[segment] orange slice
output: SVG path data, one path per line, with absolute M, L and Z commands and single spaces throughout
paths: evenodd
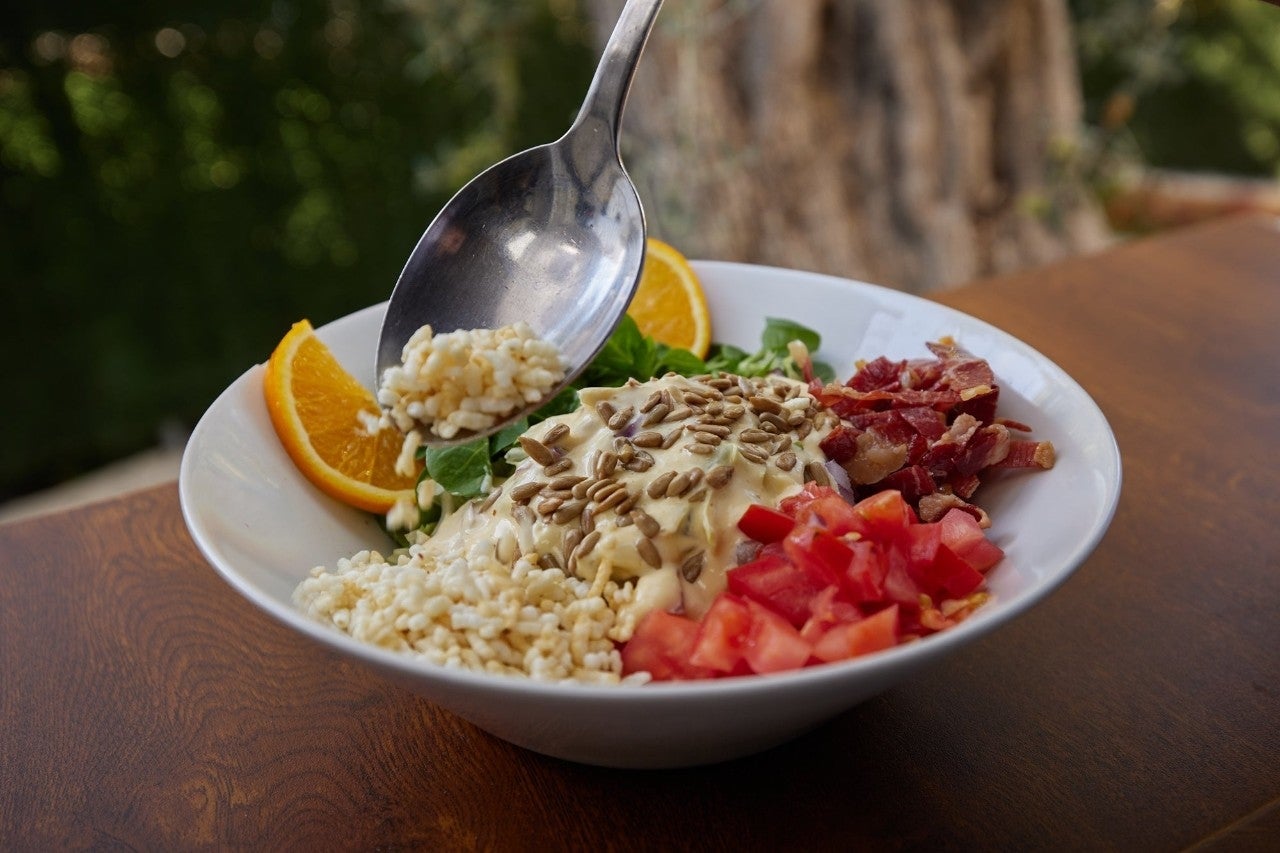
M 661 343 L 689 350 L 699 357 L 704 357 L 711 343 L 711 323 L 705 295 L 695 273 L 684 256 L 671 245 L 649 237 L 643 273 L 635 295 L 627 310 L 642 332 Z
M 274 429 L 289 456 L 304 476 L 330 497 L 370 512 L 385 513 L 401 498 L 413 498 L 416 478 L 397 474 L 394 467 L 404 439 L 395 429 L 369 434 L 361 422 L 360 412 L 376 417 L 381 413 L 374 395 L 344 369 L 305 319 L 294 324 L 277 346 L 267 363 L 264 378 L 264 396 Z

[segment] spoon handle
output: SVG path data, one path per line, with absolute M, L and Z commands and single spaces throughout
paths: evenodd
M 663 0 L 628 0 L 609 39 L 581 108 L 570 131 L 588 124 L 602 123 L 610 135 L 616 151 L 618 145 L 621 120 L 626 98 L 639 60 Z

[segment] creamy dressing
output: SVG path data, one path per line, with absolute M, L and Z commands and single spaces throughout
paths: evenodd
M 499 491 L 446 517 L 426 547 L 428 552 L 484 549 L 509 566 L 521 555 L 602 584 L 635 580 L 635 592 L 622 621 L 631 624 L 655 607 L 699 618 L 726 584 L 726 571 L 737 563 L 734 552 L 743 540 L 736 523 L 751 502 L 771 506 L 802 487 L 808 463 L 824 458 L 817 446 L 831 424 L 803 384 L 778 377 L 750 379 L 728 376 L 689 378 L 671 374 L 659 379 L 612 388 L 583 389 L 579 410 L 535 425 L 521 441 L 529 454 Z

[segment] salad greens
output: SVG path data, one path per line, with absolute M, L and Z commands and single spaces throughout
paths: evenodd
M 425 464 L 422 478 L 432 479 L 438 488 L 436 502 L 424 513 L 421 528 L 430 533 L 443 515 L 470 499 L 487 493 L 496 481 L 507 477 L 526 456 L 516 440 L 534 424 L 553 416 L 569 413 L 578 407 L 578 388 L 621 385 L 631 378 L 645 380 L 672 372 L 687 376 L 723 371 L 748 376 L 760 376 L 777 373 L 801 380 L 804 372 L 791 355 L 789 343 L 799 340 L 811 354 L 818 351 L 821 341 L 819 333 L 792 321 L 767 317 L 760 348 L 754 354 L 728 344 L 713 344 L 705 360 L 689 351 L 664 345 L 641 333 L 633 318 L 626 315 L 593 361 L 573 383 L 528 417 L 522 418 L 492 436 L 457 446 L 419 449 L 418 454 Z M 814 359 L 811 364 L 814 375 L 825 382 L 834 380 L 834 372 L 830 366 Z

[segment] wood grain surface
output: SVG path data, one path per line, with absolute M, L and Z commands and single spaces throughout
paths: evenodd
M 1093 556 L 1058 592 L 1018 621 L 963 650 L 923 677 L 883 694 L 790 745 L 732 763 L 680 771 L 619 771 L 572 765 L 515 748 L 291 633 L 241 599 L 200 557 L 184 528 L 173 484 L 73 511 L 0 526 L 0 849 L 698 849 L 1277 849 L 1280 832 L 1280 472 L 1276 450 L 1280 432 L 1280 231 L 1272 219 L 1244 217 L 1130 244 L 1104 254 L 949 292 L 939 300 L 1000 325 L 1058 362 L 1092 394 L 1112 422 L 1124 459 L 1124 491 L 1113 526 Z

